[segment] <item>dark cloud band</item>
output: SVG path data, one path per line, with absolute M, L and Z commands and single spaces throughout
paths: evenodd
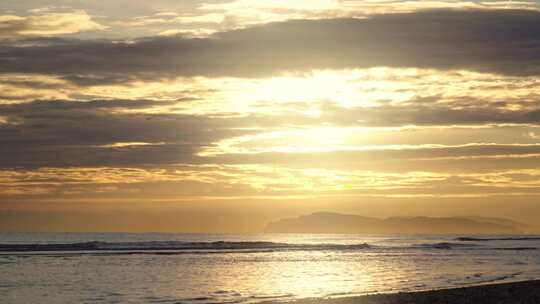
M 109 41 L 63 41 L 59 43 L 50 42 L 26 47 L 5 46 L 0 49 L 0 73 L 34 73 L 55 74 L 82 85 L 123 81 L 135 78 L 151 78 L 186 76 L 234 76 L 247 77 L 266 76 L 287 71 L 298 71 L 323 68 L 364 68 L 378 66 L 434 68 L 439 69 L 465 69 L 513 75 L 536 75 L 540 73 L 540 12 L 520 10 L 438 10 L 399 14 L 379 15 L 365 19 L 300 20 L 263 25 L 241 30 L 219 33 L 209 38 L 161 37 L 143 39 L 128 43 L 117 43 Z

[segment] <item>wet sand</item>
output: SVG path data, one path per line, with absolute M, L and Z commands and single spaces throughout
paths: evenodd
M 292 302 L 298 304 L 540 304 L 540 280 L 532 281 L 488 285 L 469 287 L 449 289 L 418 292 L 373 295 L 330 299 L 305 299 Z

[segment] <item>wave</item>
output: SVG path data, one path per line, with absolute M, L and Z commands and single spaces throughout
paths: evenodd
M 441 249 L 451 249 L 460 248 L 464 249 L 466 248 L 481 247 L 481 245 L 473 244 L 452 243 L 450 242 L 440 242 L 438 243 L 434 243 L 422 244 L 414 246 L 411 247 L 416 248 L 420 248 Z
M 99 252 L 136 253 L 172 254 L 187 253 L 222 253 L 247 252 L 292 251 L 348 251 L 372 249 L 389 250 L 450 250 L 454 249 L 469 250 L 481 249 L 492 250 L 538 250 L 538 247 L 499 247 L 495 248 L 487 247 L 481 244 L 470 243 L 444 242 L 404 245 L 406 246 L 391 246 L 371 245 L 367 243 L 351 244 L 298 244 L 258 241 L 240 241 L 236 242 L 226 241 L 204 242 L 160 241 L 130 242 L 113 242 L 91 241 L 89 242 L 46 244 L 0 244 L 0 253 L 20 252 Z
M 480 278 L 484 278 L 474 283 L 481 284 L 492 283 L 501 281 L 505 281 L 516 278 L 522 274 L 522 272 L 514 272 L 516 273 L 504 274 L 498 276 L 486 277 L 481 276 L 483 275 L 476 276 Z
M 472 242 L 479 241 L 477 242 L 497 241 L 540 241 L 540 237 L 513 237 L 493 238 L 486 238 L 466 237 L 459 237 L 454 240 L 461 241 Z
M 134 242 L 107 242 L 92 241 L 92 242 L 52 244 L 0 244 L 0 252 L 32 252 L 55 251 L 154 251 L 164 250 L 185 251 L 205 251 L 258 250 L 262 251 L 269 250 L 357 250 L 372 248 L 369 244 L 365 243 L 348 245 L 334 244 L 297 244 L 266 242 L 228 242 L 224 241 L 210 242 L 188 242 L 166 241 Z

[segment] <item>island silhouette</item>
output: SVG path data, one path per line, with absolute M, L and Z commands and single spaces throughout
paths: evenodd
M 533 228 L 529 225 L 508 219 L 474 216 L 435 217 L 419 216 L 407 216 L 391 217 L 383 219 L 363 216 L 330 212 L 318 212 L 293 218 L 282 219 L 266 224 L 265 233 L 338 233 L 353 234 L 357 233 L 372 234 L 523 234 L 530 233 Z

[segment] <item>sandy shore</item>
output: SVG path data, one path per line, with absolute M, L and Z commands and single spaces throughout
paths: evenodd
M 330 299 L 306 299 L 292 302 L 298 304 L 540 304 L 540 280 L 532 281 L 487 285 L 461 288 L 405 293 L 377 295 Z

